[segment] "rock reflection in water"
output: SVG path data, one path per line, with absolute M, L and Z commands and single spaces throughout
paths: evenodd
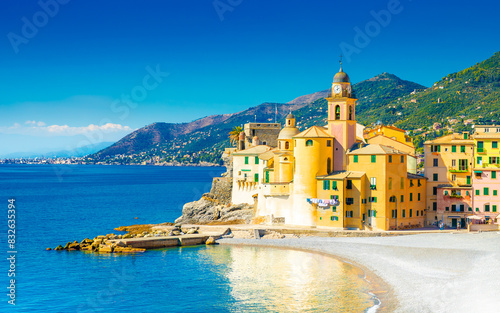
M 215 270 L 226 278 L 230 287 L 230 294 L 234 299 L 234 303 L 230 310 L 237 312 L 245 311 L 298 312 L 362 312 L 375 304 L 368 292 L 368 283 L 362 279 L 362 273 L 359 269 L 328 256 L 314 253 L 292 250 L 258 247 L 217 246 L 204 250 L 208 262 L 215 263 Z

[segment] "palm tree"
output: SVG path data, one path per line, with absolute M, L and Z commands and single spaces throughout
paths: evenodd
M 232 145 L 237 143 L 238 142 L 240 133 L 244 130 L 243 129 L 241 126 L 235 126 L 232 131 L 229 132 L 230 144 Z

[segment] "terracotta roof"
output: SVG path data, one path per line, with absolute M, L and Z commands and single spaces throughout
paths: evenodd
M 370 144 L 360 148 L 359 147 L 358 143 L 352 146 L 352 148 L 345 154 L 360 155 L 367 155 L 388 154 L 408 154 L 392 148 L 384 145 L 374 144 Z
M 407 178 L 410 179 L 428 179 L 428 178 L 424 176 L 411 173 L 407 173 Z
M 334 172 L 328 175 L 318 176 L 315 178 L 320 179 L 335 179 L 354 178 L 361 178 L 367 174 L 365 172 L 353 171 L 340 171 L 338 172 Z
M 433 140 L 425 141 L 424 144 L 469 144 L 473 144 L 473 140 L 471 139 L 453 139 L 453 134 L 451 134 L 437 138 Z
M 323 127 L 317 126 L 312 126 L 306 130 L 294 136 L 293 138 L 333 138 L 333 136 L 327 133 Z

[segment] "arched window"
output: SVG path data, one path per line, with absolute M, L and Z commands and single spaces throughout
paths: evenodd
M 327 174 L 330 174 L 331 172 L 331 158 L 328 158 L 327 161 Z
M 306 146 L 313 146 L 313 141 L 311 140 L 307 140 L 306 142 Z
M 288 125 L 291 125 L 291 120 L 288 120 Z
M 339 120 L 340 118 L 340 107 L 338 104 L 335 108 L 335 120 Z
M 352 120 L 352 106 L 349 106 L 349 120 Z
M 287 140 L 285 143 L 285 149 L 288 150 L 289 148 L 289 143 Z

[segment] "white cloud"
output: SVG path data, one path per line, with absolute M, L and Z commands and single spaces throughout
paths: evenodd
M 9 134 L 15 134 L 39 136 L 69 136 L 82 135 L 94 133 L 128 133 L 134 130 L 128 126 L 124 126 L 119 124 L 108 123 L 103 125 L 99 125 L 91 124 L 87 126 L 78 127 L 66 125 L 51 125 L 47 126 L 43 121 L 28 121 L 23 125 L 16 123 L 12 126 L 8 127 L 0 127 L 0 133 Z

